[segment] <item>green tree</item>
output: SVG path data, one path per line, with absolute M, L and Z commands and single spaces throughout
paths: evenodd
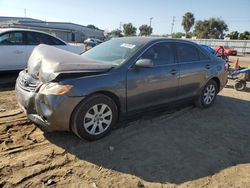
M 112 30 L 112 31 L 108 33 L 108 35 L 110 38 L 117 37 L 123 37 L 122 32 L 121 30 L 117 29 L 116 30 Z
M 231 39 L 238 39 L 239 35 L 239 32 L 235 31 L 233 31 L 231 32 L 225 36 L 228 37 Z
M 139 27 L 140 33 L 139 35 L 142 36 L 147 36 L 152 34 L 153 28 L 150 26 L 146 25 L 142 25 Z
M 183 17 L 182 21 L 182 25 L 185 31 L 186 35 L 187 38 L 187 35 L 190 30 L 194 24 L 195 23 L 195 19 L 193 13 L 189 12 L 187 12 Z
M 172 33 L 172 38 L 182 38 L 182 36 L 185 36 L 185 33 L 179 32 L 175 33 Z
M 241 40 L 250 40 L 250 32 L 248 31 L 244 31 L 246 32 L 240 33 L 239 38 Z
M 221 39 L 225 36 L 224 31 L 228 31 L 228 27 L 226 23 L 222 20 L 217 18 L 212 18 L 208 20 L 209 22 L 210 27 L 209 38 Z
M 228 31 L 228 27 L 226 23 L 222 20 L 217 18 L 211 18 L 208 20 L 200 21 L 202 20 L 197 21 L 195 25 L 194 34 L 199 38 L 210 38 L 221 39 L 223 38 L 225 34 L 223 33 L 226 31 Z
M 137 28 L 132 25 L 132 23 L 127 23 L 129 24 L 124 24 L 123 27 L 123 32 L 125 36 L 135 36 L 136 34 Z
M 90 24 L 86 26 L 88 27 L 86 28 L 94 29 L 98 29 L 96 30 L 100 29 L 94 25 Z
M 195 25 L 194 30 L 194 35 L 198 37 L 196 38 L 206 38 L 207 40 L 209 33 L 209 22 L 206 20 L 202 21 L 200 20 L 198 20 Z

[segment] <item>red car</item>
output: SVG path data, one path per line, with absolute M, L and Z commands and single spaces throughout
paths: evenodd
M 227 47 L 224 47 L 224 53 L 225 55 L 230 56 L 231 55 L 236 56 L 237 54 L 237 50 Z M 216 51 L 217 51 L 222 54 L 223 52 L 222 51 L 223 49 L 220 47 L 216 47 L 212 48 Z

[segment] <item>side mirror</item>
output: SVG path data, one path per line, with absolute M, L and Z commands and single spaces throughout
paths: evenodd
M 135 64 L 136 67 L 148 68 L 152 68 L 154 65 L 153 61 L 150 59 L 139 59 Z

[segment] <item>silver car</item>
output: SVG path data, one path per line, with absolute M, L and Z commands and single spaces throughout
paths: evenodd
M 79 46 L 67 44 L 66 42 L 56 37 L 44 32 L 29 29 L 11 28 L 0 28 L 0 72 L 13 71 L 18 71 L 22 70 L 27 67 L 27 61 L 33 50 L 37 45 L 42 44 L 52 45 L 53 46 L 65 50 L 78 54 L 85 52 L 83 48 Z
M 188 41 L 162 38 L 131 37 L 129 38 L 118 38 L 105 42 L 86 52 L 81 55 L 73 54 L 50 46 L 42 45 L 35 48 L 29 60 L 27 69 L 22 71 L 19 76 L 16 83 L 17 101 L 27 114 L 28 118 L 43 128 L 50 131 L 65 130 L 71 130 L 80 137 L 89 140 L 95 140 L 104 136 L 110 132 L 120 118 L 146 109 L 148 110 L 160 105 L 185 99 L 192 99 L 198 107 L 206 108 L 210 106 L 214 103 L 217 94 L 225 85 L 227 81 L 227 66 L 225 61 L 211 54 L 197 44 Z

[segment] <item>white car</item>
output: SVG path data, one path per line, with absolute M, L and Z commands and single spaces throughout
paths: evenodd
M 27 29 L 7 28 L 5 29 L 0 29 L 0 71 L 10 71 L 21 70 L 27 67 L 27 63 L 30 56 L 33 50 L 37 45 L 41 44 L 45 44 L 54 46 L 59 48 L 65 50 L 78 54 L 84 53 L 84 49 L 80 46 L 70 45 L 58 38 L 48 34 L 47 33 L 34 30 Z

